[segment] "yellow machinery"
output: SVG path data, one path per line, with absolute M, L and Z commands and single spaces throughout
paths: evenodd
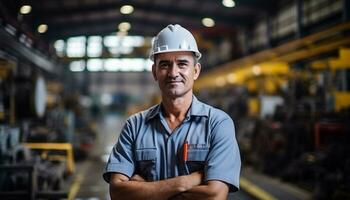
M 25 146 L 30 149 L 37 150 L 43 150 L 41 156 L 50 160 L 53 160 L 66 161 L 67 165 L 67 172 L 69 173 L 73 173 L 75 169 L 75 166 L 73 154 L 73 149 L 71 144 L 69 143 L 24 143 Z M 65 151 L 67 156 L 50 155 L 47 153 L 50 151 Z
M 339 56 L 338 58 L 318 60 L 313 62 L 311 65 L 311 69 L 319 71 L 326 71 L 330 73 L 332 78 L 332 82 L 338 81 L 337 82 L 341 83 L 336 86 L 334 85 L 328 90 L 329 97 L 328 101 L 331 101 L 333 111 L 338 112 L 343 109 L 350 107 L 350 88 L 346 88 L 348 80 L 346 78 L 346 71 L 350 69 L 350 48 L 339 48 Z M 341 74 L 344 76 L 339 76 Z
M 350 70 L 350 49 L 343 48 L 339 50 L 339 57 L 338 59 L 334 59 L 329 61 L 329 65 L 331 69 L 333 74 L 334 74 L 342 70 Z M 350 88 L 343 88 L 343 90 L 341 90 L 337 89 L 333 94 L 334 98 L 334 108 L 336 112 L 342 110 L 340 109 L 349 108 L 350 106 Z M 347 84 L 347 81 L 345 76 L 345 79 L 341 80 L 343 84 Z

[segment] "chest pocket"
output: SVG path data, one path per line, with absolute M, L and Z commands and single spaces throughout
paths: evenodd
M 137 149 L 136 152 L 136 173 L 141 175 L 143 177 L 148 181 L 152 181 L 157 180 L 157 171 L 156 164 L 157 150 L 155 149 Z
M 209 148 L 207 147 L 193 147 L 193 145 L 190 145 L 190 147 L 188 150 L 188 157 L 187 166 L 190 174 L 191 173 L 197 171 L 203 171 L 204 169 L 206 159 L 209 152 Z

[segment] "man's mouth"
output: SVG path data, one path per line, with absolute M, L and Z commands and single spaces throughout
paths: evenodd
M 182 81 L 168 81 L 165 83 L 170 84 L 182 83 Z

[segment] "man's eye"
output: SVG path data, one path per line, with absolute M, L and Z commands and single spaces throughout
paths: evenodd
M 169 66 L 169 64 L 167 63 L 163 63 L 159 65 L 161 66 L 159 67 L 165 68 Z
M 178 66 L 181 67 L 187 67 L 187 63 L 178 63 Z

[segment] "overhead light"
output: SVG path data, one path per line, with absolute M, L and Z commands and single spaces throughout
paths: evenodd
M 217 77 L 215 81 L 216 85 L 219 87 L 221 87 L 225 85 L 226 83 L 226 82 L 225 78 L 221 77 Z
M 215 21 L 211 18 L 203 18 L 202 20 L 202 24 L 207 27 L 213 27 L 215 25 Z
M 122 37 L 128 35 L 128 32 L 126 31 L 118 31 L 116 34 L 117 36 Z
M 235 6 L 235 2 L 232 0 L 222 0 L 222 4 L 226 7 L 234 7 Z
M 104 106 L 108 106 L 112 104 L 113 102 L 113 98 L 112 94 L 108 93 L 104 93 L 104 95 L 103 93 L 100 99 L 101 104 Z
M 259 65 L 254 65 L 252 69 L 253 74 L 256 75 L 260 75 L 261 73 L 261 69 Z
M 20 9 L 20 13 L 24 15 L 25 14 L 29 14 L 31 11 L 32 7 L 29 5 L 23 5 Z
M 127 32 L 131 27 L 131 24 L 128 22 L 123 22 L 118 25 L 119 30 L 123 32 Z
M 236 75 L 233 73 L 231 73 L 227 75 L 227 81 L 232 84 L 236 82 Z
M 129 5 L 125 5 L 120 8 L 120 12 L 123 14 L 131 14 L 134 10 L 133 6 Z
M 38 26 L 37 31 L 42 34 L 43 33 L 45 33 L 48 29 L 48 25 L 46 24 L 42 24 Z

